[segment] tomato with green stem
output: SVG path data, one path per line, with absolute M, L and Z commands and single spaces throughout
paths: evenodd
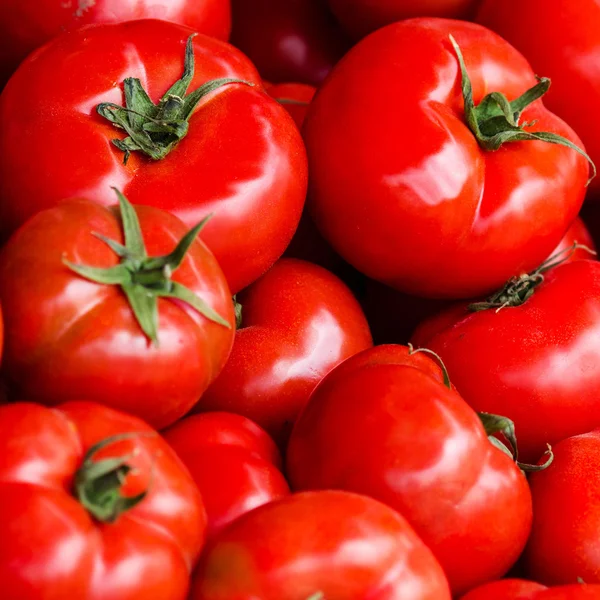
M 0 535 L 0 576 L 4 596 L 21 600 L 58 600 L 68 598 L 131 600 L 147 597 L 158 600 L 184 600 L 187 596 L 190 574 L 202 548 L 206 518 L 201 498 L 187 470 L 160 436 L 140 419 L 93 403 L 77 402 L 64 404 L 52 409 L 29 403 L 19 402 L 0 407 Z
M 50 405 L 83 398 L 115 407 L 140 417 L 159 429 L 172 423 L 189 411 L 225 364 L 234 339 L 234 311 L 228 286 L 216 259 L 197 237 L 204 221 L 186 233 L 186 227 L 177 217 L 153 207 L 139 206 L 135 208 L 119 193 L 120 207 L 107 208 L 89 201 L 70 201 L 38 214 L 15 233 L 0 254 L 0 296 L 5 319 L 5 349 L 2 372 L 12 396 Z

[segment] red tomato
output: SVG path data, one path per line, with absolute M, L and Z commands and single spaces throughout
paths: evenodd
M 352 357 L 330 373 L 315 390 L 295 426 L 288 447 L 288 475 L 294 489 L 343 489 L 365 494 L 384 502 L 405 516 L 442 565 L 455 595 L 503 575 L 518 558 L 527 540 L 531 523 L 531 499 L 526 479 L 511 458 L 490 443 L 478 417 L 457 394 L 439 381 L 439 368 L 432 359 L 420 353 L 410 355 L 407 348 L 400 346 L 379 346 Z M 433 369 L 438 378 L 430 376 Z
M 379 28 L 394 22 L 414 17 L 443 17 L 461 19 L 468 19 L 473 15 L 475 6 L 481 0 L 327 0 L 331 9 L 346 31 L 353 37 L 358 39 Z
M 186 231 L 184 224 L 173 215 L 152 207 L 136 207 L 148 254 L 153 260 L 142 259 L 143 251 L 135 252 L 133 260 L 121 259 L 99 234 L 118 243 L 123 243 L 121 219 L 135 218 L 136 211 L 122 204 L 121 211 L 85 201 L 70 201 L 40 213 L 15 233 L 0 255 L 0 294 L 5 320 L 4 376 L 15 396 L 50 405 L 83 398 L 112 406 L 139 416 L 157 428 L 167 426 L 188 412 L 227 360 L 234 338 L 234 315 L 230 294 L 222 272 L 214 257 L 201 242 L 188 239 L 191 244 L 179 268 L 176 261 L 157 259 L 171 251 Z M 82 274 L 86 265 L 113 270 L 102 276 L 122 274 L 131 282 L 125 287 L 99 283 Z M 127 247 L 133 249 L 134 236 L 130 229 Z M 136 310 L 140 295 L 144 310 Z M 194 303 L 205 303 L 202 313 Z M 174 271 L 172 278 L 164 274 L 167 269 Z M 139 260 L 139 268 L 132 265 Z
M 222 410 L 241 414 L 255 421 L 274 437 L 277 442 L 284 445 L 297 415 L 320 380 L 340 362 L 372 345 L 368 324 L 358 303 L 349 290 L 339 279 L 319 266 L 293 259 L 282 259 L 264 276 L 239 296 L 242 307 L 242 327 L 237 331 L 232 353 L 221 374 L 203 396 L 197 407 L 203 411 Z
M 537 73 L 550 77 L 552 81 L 552 91 L 545 100 L 549 108 L 568 122 L 582 138 L 593 161 L 600 164 L 600 128 L 596 128 L 596 117 L 597 107 L 600 102 L 600 73 L 597 67 L 597 55 L 600 50 L 600 4 L 595 0 L 526 0 L 483 0 L 477 17 L 478 21 L 497 32 L 525 55 Z M 597 198 L 600 194 L 600 181 L 595 180 L 590 191 Z M 535 36 L 530 34 L 535 29 Z
M 579 248 L 572 252 L 568 251 L 573 248 L 574 244 L 582 245 L 595 252 L 596 248 L 591 235 L 582 219 L 578 217 L 573 223 L 559 244 L 551 254 L 550 257 L 556 256 L 563 253 L 564 262 L 573 262 L 579 260 L 586 260 L 594 259 L 596 256 L 583 248 Z
M 310 85 L 297 83 L 280 83 L 266 86 L 267 93 L 285 107 L 294 120 L 299 129 L 302 127 L 309 106 L 316 92 L 316 88 Z
M 335 68 L 311 104 L 303 130 L 309 153 L 312 211 L 320 231 L 344 259 L 370 277 L 407 293 L 429 297 L 464 298 L 494 290 L 516 273 L 534 268 L 553 250 L 575 218 L 583 201 L 588 173 L 588 162 L 574 149 L 539 141 L 508 142 L 493 152 L 497 138 L 484 132 L 500 127 L 517 136 L 549 131 L 580 144 L 573 130 L 536 100 L 524 110 L 519 134 L 504 116 L 488 123 L 481 108 L 474 109 L 463 97 L 459 52 L 448 37 L 454 35 L 464 55 L 475 102 L 481 103 L 485 95 L 497 90 L 513 101 L 534 85 L 538 96 L 548 81 L 538 82 L 524 58 L 498 36 L 476 24 L 440 19 L 412 19 L 384 28 L 358 43 Z M 479 123 L 480 134 L 477 139 L 465 121 L 465 111 Z M 494 107 L 487 95 L 486 106 Z
M 4 597 L 22 600 L 60 600 L 68 598 L 92 600 L 137 600 L 144 597 L 156 600 L 182 600 L 186 598 L 191 570 L 199 554 L 204 539 L 205 515 L 200 496 L 190 476 L 167 444 L 141 420 L 93 403 L 76 402 L 62 405 L 54 410 L 28 403 L 18 403 L 0 407 L 0 512 L 0 577 Z M 101 442 L 109 442 L 101 449 L 94 447 Z M 108 459 L 121 459 L 112 466 Z
M 164 433 L 164 437 L 187 467 L 200 491 L 207 514 L 207 537 L 212 538 L 226 526 L 250 510 L 289 494 L 289 487 L 284 477 L 275 465 L 266 457 L 255 452 L 256 445 L 270 446 L 259 449 L 271 456 L 276 453 L 275 444 L 264 431 L 250 421 L 227 413 L 208 413 L 204 415 L 195 415 L 180 421 Z M 231 417 L 241 420 L 232 421 Z
M 190 29 L 161 21 L 147 20 L 78 30 L 55 39 L 19 68 L 0 98 L 0 117 L 5 124 L 0 131 L 0 153 L 4 158 L 0 165 L 0 231 L 8 233 L 33 214 L 66 199 L 83 197 L 103 204 L 112 203 L 109 186 L 119 187 L 134 204 L 152 205 L 173 212 L 191 227 L 209 214 L 214 215 L 203 233 L 203 239 L 216 256 L 234 293 L 264 273 L 284 251 L 296 228 L 306 195 L 306 162 L 302 139 L 287 112 L 263 91 L 261 81 L 253 65 L 240 52 L 224 42 L 203 36 L 195 37 L 188 59 L 195 51 L 199 66 L 192 78 L 190 91 L 218 78 L 238 78 L 253 83 L 255 87 L 239 83 L 224 85 L 202 100 L 191 117 L 187 136 L 171 147 L 175 134 L 158 133 L 150 142 L 140 131 L 142 125 L 123 109 L 114 108 L 125 104 L 121 84 L 126 77 L 139 77 L 153 101 L 158 101 L 182 74 Z M 99 103 L 105 103 L 102 113 L 126 123 L 149 153 L 171 152 L 164 158 L 157 160 L 140 151 L 133 151 L 126 165 L 122 145 L 125 134 L 96 112 Z M 12 116 L 16 109 L 28 115 L 28 127 L 22 128 Z M 176 111 L 167 131 L 174 130 L 182 115 Z M 141 92 L 132 95 L 148 111 Z M 44 177 L 31 176 L 33 164 Z M 65 143 L 76 151 L 65 151 Z M 119 148 L 111 142 L 118 137 Z M 184 95 L 183 87 L 174 96 Z
M 263 77 L 273 82 L 295 81 L 315 85 L 319 85 L 348 48 L 350 44 L 328 9 L 325 0 L 232 0 L 233 24 L 231 38 L 232 43 L 250 57 Z
M 508 580 L 497 581 L 480 587 L 464 596 L 461 600 L 596 600 L 600 599 L 600 586 L 596 585 L 576 584 L 556 587 L 549 589 L 537 583 L 524 580 Z
M 422 325 L 413 336 L 413 344 L 429 347 L 441 356 L 448 369 L 452 382 L 466 401 L 476 410 L 504 415 L 515 422 L 522 461 L 537 461 L 548 443 L 552 445 L 569 436 L 585 432 L 600 426 L 600 299 L 600 265 L 597 261 L 579 260 L 550 270 L 543 275 L 544 280 L 535 287 L 538 276 L 520 280 L 518 293 L 522 296 L 533 288 L 533 294 L 520 306 L 504 305 L 508 298 L 506 294 L 488 310 L 470 313 L 465 305 L 455 306 Z
M 389 600 L 450 600 L 448 585 L 440 566 L 403 517 L 384 505 L 366 497 L 339 491 L 324 491 L 293 495 L 259 508 L 245 515 L 220 534 L 208 547 L 195 576 L 190 600 L 251 600 L 259 597 L 263 600 L 307 600 L 311 598 Z
M 570 583 L 580 578 L 587 583 L 600 583 L 600 561 L 597 532 L 600 525 L 600 483 L 599 474 L 600 454 L 600 430 L 566 439 L 554 446 L 554 464 L 545 472 L 532 474 L 531 485 L 534 507 L 534 519 L 532 533 L 526 550 L 525 561 L 527 572 L 531 577 L 548 585 Z M 557 508 L 560 512 L 561 518 L 556 517 Z

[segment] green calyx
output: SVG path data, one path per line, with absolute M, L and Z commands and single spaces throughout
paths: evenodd
M 437 361 L 442 371 L 444 385 L 449 389 L 452 389 L 451 383 L 448 371 L 442 359 L 438 354 L 431 350 L 426 348 L 419 348 L 415 349 L 412 344 L 408 344 L 409 351 L 409 355 L 417 353 L 425 353 L 430 355 L 434 357 Z
M 467 309 L 472 312 L 478 312 L 490 309 L 496 309 L 497 312 L 508 307 L 516 307 L 525 303 L 535 292 L 535 288 L 541 284 L 544 280 L 544 273 L 563 263 L 570 258 L 575 251 L 579 249 L 583 249 L 593 255 L 597 253 L 586 246 L 576 243 L 565 250 L 553 255 L 532 272 L 520 275 L 512 278 L 507 282 L 503 288 L 496 292 L 484 301 L 470 304 Z
M 135 316 L 143 332 L 153 343 L 158 344 L 158 297 L 181 300 L 206 318 L 229 329 L 232 325 L 186 286 L 170 278 L 181 264 L 190 247 L 210 217 L 207 217 L 185 235 L 169 255 L 148 258 L 138 218 L 134 208 L 120 191 L 115 189 L 119 200 L 121 217 L 123 226 L 125 245 L 98 234 L 94 234 L 111 248 L 121 259 L 118 265 L 106 268 L 75 264 L 63 258 L 63 263 L 76 273 L 89 280 L 100 284 L 120 286 L 127 298 Z
M 482 412 L 478 414 L 489 440 L 492 445 L 510 457 L 523 472 L 533 472 L 545 470 L 552 464 L 554 457 L 551 447 L 547 444 L 547 450 L 545 454 L 547 457 L 546 461 L 539 465 L 535 465 L 519 462 L 518 457 L 518 448 L 514 422 L 510 418 Z M 508 446 L 496 437 L 496 434 L 500 434 L 506 439 Z
M 125 153 L 124 164 L 128 162 L 131 152 L 140 151 L 156 161 L 162 159 L 187 135 L 189 128 L 189 119 L 202 98 L 213 91 L 227 84 L 238 83 L 253 86 L 250 82 L 233 78 L 224 78 L 208 81 L 190 94 L 186 95 L 195 73 L 195 63 L 193 45 L 193 39 L 196 34 L 192 34 L 187 40 L 183 75 L 165 94 L 158 103 L 154 104 L 143 87 L 139 79 L 130 77 L 124 80 L 125 106 L 109 103 L 100 103 L 96 109 L 99 115 L 111 122 L 116 128 L 125 130 L 128 135 L 125 139 L 113 139 L 112 143 Z
M 242 328 L 243 320 L 243 305 L 238 302 L 235 294 L 232 299 L 233 301 L 236 327 L 236 331 Z
M 465 117 L 468 125 L 482 148 L 491 151 L 498 150 L 504 143 L 520 141 L 540 141 L 565 146 L 577 152 L 586 158 L 591 166 L 593 172 L 587 184 L 596 176 L 596 168 L 590 157 L 580 148 L 567 139 L 554 133 L 539 131 L 525 131 L 529 127 L 535 125 L 536 121 L 519 124 L 520 118 L 523 111 L 536 100 L 542 97 L 549 89 L 551 82 L 549 78 L 538 78 L 538 83 L 514 101 L 509 101 L 504 94 L 497 92 L 492 92 L 485 96 L 479 105 L 475 106 L 473 99 L 471 79 L 468 74 L 462 53 L 454 38 L 450 35 L 450 40 L 456 53 L 461 70 Z
M 84 458 L 83 463 L 76 473 L 74 480 L 74 489 L 79 502 L 99 521 L 105 523 L 114 523 L 120 515 L 138 505 L 147 495 L 148 489 L 134 496 L 123 496 L 121 490 L 127 476 L 134 469 L 128 463 L 134 454 L 98 460 L 94 460 L 95 455 L 105 447 L 123 440 L 156 434 L 144 432 L 145 433 L 127 433 L 113 436 L 105 439 L 90 448 Z

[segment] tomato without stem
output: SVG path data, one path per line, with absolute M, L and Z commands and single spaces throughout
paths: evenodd
M 442 570 L 430 551 L 417 536 L 403 517 L 381 503 L 366 497 L 339 491 L 323 491 L 297 494 L 261 507 L 245 515 L 225 530 L 208 546 L 195 576 L 190 600 L 249 600 L 259 597 L 263 600 L 307 600 L 311 598 L 367 598 L 375 600 L 450 600 L 448 585 Z
M 197 407 L 201 411 L 221 410 L 241 414 L 253 420 L 267 430 L 280 445 L 284 446 L 297 415 L 304 405 L 313 389 L 328 372 L 343 360 L 372 345 L 368 324 L 358 303 L 350 291 L 338 278 L 319 266 L 295 259 L 282 259 L 263 277 L 238 296 L 242 309 L 242 323 L 236 334 L 233 350 L 227 363 L 221 374 L 202 397 Z
M 209 214 L 214 215 L 201 235 L 218 260 L 234 293 L 262 275 L 284 251 L 296 228 L 306 196 L 306 158 L 302 140 L 288 112 L 263 91 L 261 80 L 253 65 L 241 52 L 222 41 L 199 35 L 187 46 L 192 29 L 154 19 L 92 27 L 68 33 L 54 40 L 19 68 L 0 97 L 0 118 L 5 124 L 0 133 L 0 153 L 4 157 L 0 166 L 0 231 L 7 234 L 36 212 L 64 200 L 83 197 L 104 204 L 111 204 L 110 186 L 120 188 L 133 203 L 151 205 L 171 211 L 191 227 Z M 203 85 L 221 79 L 240 79 L 252 84 L 224 82 L 218 89 L 203 88 L 204 95 L 184 95 Z M 142 88 L 146 89 L 153 103 L 166 96 L 160 106 L 151 106 Z M 27 128 L 15 114 L 27 114 Z M 149 114 L 148 118 L 135 117 L 137 112 Z M 183 77 L 184 61 L 188 68 Z M 175 84 L 176 90 L 165 94 Z
M 139 419 L 93 403 L 75 402 L 51 409 L 28 403 L 17 403 L 0 407 L 0 534 L 0 576 L 4 596 L 21 600 L 57 600 L 68 598 L 131 600 L 147 597 L 159 600 L 182 600 L 186 598 L 191 570 L 198 557 L 204 539 L 205 515 L 201 498 L 190 476 L 173 451 L 151 428 Z M 107 445 L 90 455 L 96 444 L 107 440 Z
M 596 600 L 600 599 L 600 586 L 583 584 L 560 586 L 549 589 L 540 584 L 524 580 L 508 579 L 491 583 L 480 587 L 464 596 L 461 600 Z
M 198 32 L 224 40 L 228 40 L 231 24 L 230 0 L 67 0 L 60 2 L 53 0 L 3 0 L 0 7 L 0 88 L 30 52 L 65 31 L 75 29 L 88 24 L 113 23 L 150 18 L 160 19 L 185 25 Z
M 600 4 L 595 0 L 526 0 L 483 0 L 477 18 L 479 22 L 497 32 L 525 55 L 537 73 L 552 78 L 552 91 L 545 101 L 550 109 L 567 121 L 582 138 L 590 155 L 595 162 L 600 162 L 600 131 L 596 124 L 597 107 L 600 102 L 600 74 L 598 70 L 596 57 L 600 49 Z M 600 181 L 594 180 L 589 193 L 597 199 L 600 194 Z
M 301 129 L 310 104 L 316 92 L 316 88 L 310 85 L 298 83 L 281 83 L 266 86 L 267 93 L 281 104 L 291 115 L 299 129 Z
M 458 394 L 443 384 L 439 365 L 423 353 L 411 353 L 407 347 L 389 345 L 367 350 L 347 360 L 329 374 L 316 389 L 294 427 L 287 453 L 288 476 L 294 489 L 342 489 L 369 495 L 391 506 L 408 520 L 442 565 L 455 595 L 503 575 L 518 558 L 527 540 L 531 523 L 531 499 L 526 479 L 512 459 L 490 443 L 479 419 Z
M 232 29 L 231 42 L 249 56 L 264 78 L 275 83 L 295 81 L 312 85 L 319 85 L 348 48 L 350 44 L 329 11 L 325 0 L 252 0 L 232 0 Z
M 534 268 L 553 250 L 575 218 L 582 203 L 589 172 L 587 161 L 574 149 L 543 141 L 509 141 L 494 149 L 501 139 L 551 132 L 581 144 L 573 131 L 537 99 L 526 107 L 519 122 L 520 132 L 507 120 L 503 125 L 496 96 L 484 96 L 495 91 L 505 94 L 515 111 L 547 89 L 548 80 L 538 81 L 523 56 L 493 32 L 472 23 L 439 19 L 413 19 L 385 27 L 358 43 L 335 68 L 311 104 L 304 127 L 311 171 L 311 210 L 323 235 L 348 262 L 370 277 L 406 293 L 430 297 L 463 298 L 494 290 L 516 273 Z M 462 92 L 470 80 L 476 109 Z M 462 51 L 466 66 L 463 74 L 459 58 Z M 453 34 L 460 49 L 452 45 L 449 34 Z M 500 138 L 491 133 L 503 128 Z
M 173 215 L 152 207 L 132 207 L 122 198 L 120 211 L 85 201 L 66 202 L 31 219 L 11 239 L 0 255 L 0 294 L 5 320 L 4 378 L 15 396 L 50 405 L 82 398 L 106 404 L 139 416 L 157 428 L 169 425 L 189 411 L 226 362 L 234 337 L 234 313 L 230 293 L 219 265 L 204 244 L 187 236 L 184 224 Z M 117 256 L 123 250 L 131 254 L 131 260 Z M 139 221 L 142 240 L 133 221 Z M 119 248 L 125 237 L 127 248 Z
M 164 432 L 164 437 L 187 467 L 200 491 L 207 514 L 207 538 L 212 538 L 228 525 L 247 512 L 257 507 L 288 495 L 289 488 L 285 478 L 270 459 L 279 457 L 274 443 L 264 431 L 247 419 L 226 413 L 208 413 L 204 415 L 195 415 L 182 420 Z M 238 417 L 238 422 L 230 417 Z
M 430 348 L 441 356 L 447 367 L 452 381 L 462 396 L 475 410 L 504 415 L 514 421 L 518 435 L 520 455 L 527 462 L 537 461 L 548 445 L 553 444 L 571 435 L 583 433 L 600 426 L 600 263 L 589 260 L 580 260 L 553 268 L 544 274 L 541 283 L 538 275 L 519 280 L 512 293 L 504 294 L 494 302 L 479 304 L 490 309 L 470 312 L 465 305 L 455 306 L 421 325 L 413 337 L 413 343 Z M 522 304 L 517 304 L 529 289 L 534 293 Z

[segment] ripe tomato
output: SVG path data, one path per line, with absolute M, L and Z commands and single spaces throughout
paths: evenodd
M 483 0 L 476 20 L 498 33 L 523 53 L 537 73 L 550 77 L 552 81 L 552 91 L 545 101 L 549 108 L 568 122 L 581 136 L 591 157 L 596 163 L 600 163 L 600 130 L 596 126 L 596 113 L 600 98 L 600 73 L 597 67 L 597 56 L 600 51 L 600 4 L 595 0 L 526 0 Z M 597 198 L 600 194 L 600 181 L 594 179 L 590 192 Z M 531 36 L 532 27 L 537 32 Z
M 282 259 L 263 277 L 238 296 L 242 306 L 242 326 L 238 329 L 231 355 L 221 374 L 201 398 L 198 408 L 203 411 L 221 410 L 241 414 L 253 420 L 269 432 L 279 444 L 284 445 L 297 415 L 320 380 L 334 367 L 347 358 L 371 346 L 372 342 L 367 322 L 358 303 L 348 288 L 336 277 L 319 266 L 293 259 Z
M 486 310 L 469 312 L 466 305 L 458 305 L 422 324 L 413 337 L 413 343 L 430 348 L 441 356 L 448 369 L 452 382 L 466 401 L 476 410 L 504 415 L 515 422 L 521 456 L 526 462 L 537 461 L 548 443 L 552 445 L 569 436 L 585 432 L 600 426 L 600 345 L 597 340 L 600 329 L 600 265 L 597 261 L 579 260 L 550 270 L 542 275 L 543 281 L 536 273 L 516 280 L 511 294 L 505 293 Z M 519 299 L 532 291 L 533 295 L 519 306 Z
M 284 477 L 275 465 L 264 455 L 257 454 L 254 449 L 259 443 L 269 455 L 276 452 L 275 444 L 264 431 L 247 419 L 226 413 L 207 413 L 189 417 L 180 421 L 163 433 L 164 437 L 189 470 L 201 494 L 207 515 L 207 538 L 212 538 L 232 522 L 250 510 L 289 494 L 289 487 Z
M 461 598 L 461 600 L 532 600 L 540 597 L 540 592 L 549 589 L 542 585 L 531 581 L 516 579 L 505 579 L 485 584 L 471 591 Z
M 72 32 L 55 39 L 19 68 L 0 97 L 0 119 L 5 123 L 0 132 L 0 154 L 4 157 L 0 165 L 0 232 L 8 233 L 33 214 L 66 199 L 83 197 L 103 204 L 112 203 L 109 186 L 119 187 L 133 203 L 156 206 L 177 214 L 190 228 L 210 213 L 214 215 L 202 236 L 217 258 L 234 293 L 265 272 L 284 251 L 297 226 L 306 195 L 306 160 L 302 139 L 287 112 L 263 91 L 261 81 L 253 65 L 238 50 L 216 39 L 198 36 L 186 46 L 192 30 L 167 22 L 146 20 L 122 24 L 98 26 Z M 191 77 L 190 91 L 219 78 L 237 78 L 255 84 L 234 83 L 224 85 L 202 97 L 195 111 L 189 98 L 181 109 L 181 98 Z M 120 107 L 125 104 L 121 81 L 136 77 L 142 81 L 126 80 L 127 104 L 142 112 L 157 113 L 145 122 Z M 117 119 L 146 151 L 132 149 L 133 140 L 110 122 Z M 185 57 L 189 76 L 173 93 L 165 94 L 182 74 Z M 149 105 L 141 86 L 147 89 L 153 102 L 167 95 L 161 110 Z M 28 115 L 28 127 L 22 128 L 12 116 L 17 109 Z M 144 126 L 160 129 L 149 138 Z M 198 69 L 192 70 L 194 51 L 198 60 Z M 44 177 L 32 176 L 33 164 Z M 185 115 L 192 114 L 186 130 Z M 76 151 L 65 151 L 65 143 Z
M 3 0 L 0 5 L 0 89 L 24 58 L 32 51 L 64 31 L 75 29 L 88 24 L 113 23 L 150 18 L 156 18 L 185 25 L 198 32 L 224 40 L 228 40 L 231 24 L 230 5 L 229 0 L 64 0 L 60 2 L 53 0 Z
M 225 530 L 208 546 L 194 578 L 190 600 L 250 600 L 259 597 L 263 600 L 306 600 L 314 598 L 338 599 L 345 598 L 377 600 L 450 600 L 448 585 L 442 570 L 430 551 L 420 540 L 405 519 L 391 509 L 369 498 L 345 492 L 323 491 L 298 494 L 268 504 L 246 514 Z
M 5 319 L 4 377 L 16 397 L 51 405 L 83 397 L 135 414 L 160 429 L 184 415 L 192 407 L 226 362 L 234 337 L 234 314 L 230 293 L 219 265 L 206 247 L 187 234 L 172 255 L 176 241 L 186 233 L 186 226 L 173 215 L 152 207 L 133 207 L 121 196 L 121 211 L 85 201 L 70 201 L 38 214 L 15 233 L 0 255 L 0 296 Z M 119 259 L 117 252 L 125 238 L 130 258 Z M 144 259 L 144 241 L 150 258 Z
M 514 102 L 513 111 L 543 93 L 549 81 L 538 81 L 523 57 L 506 42 L 478 24 L 440 19 L 412 19 L 385 28 L 359 42 L 336 67 L 313 100 L 303 130 L 309 153 L 312 211 L 319 229 L 334 248 L 362 273 L 407 293 L 431 297 L 464 298 L 491 291 L 516 273 L 534 268 L 553 250 L 575 218 L 583 201 L 589 164 L 576 150 L 556 144 L 530 140 L 509 142 L 492 151 L 503 137 L 537 135 L 546 130 L 580 144 L 573 130 L 536 100 L 524 110 L 520 133 L 507 117 L 486 117 L 500 111 L 489 92 L 501 92 Z M 464 98 L 469 75 L 477 108 Z M 449 35 L 455 36 L 466 62 L 466 73 L 461 73 L 460 50 L 452 44 Z M 469 117 L 481 129 L 477 138 L 464 120 Z M 490 134 L 499 128 L 507 132 L 499 137 Z
M 386 25 L 405 19 L 416 17 L 443 17 L 461 19 L 468 19 L 473 15 L 475 6 L 480 0 L 339 0 L 327 0 L 331 9 L 346 31 L 353 37 L 358 39 Z
M 586 248 L 592 251 L 596 250 L 594 242 L 590 233 L 582 219 L 578 217 L 573 223 L 559 244 L 551 254 L 550 257 L 557 256 L 562 253 L 565 262 L 573 262 L 579 260 L 590 260 L 595 258 L 595 255 L 585 249 Z M 578 248 L 574 251 L 570 251 L 575 244 L 585 246 L 585 248 Z
M 287 470 L 293 489 L 343 489 L 365 494 L 384 502 L 405 516 L 442 565 L 455 595 L 503 575 L 517 559 L 526 542 L 531 523 L 531 499 L 526 479 L 511 458 L 490 443 L 478 417 L 455 392 L 440 382 L 439 368 L 433 360 L 420 353 L 410 354 L 406 347 L 389 345 L 367 350 L 347 360 L 329 374 L 316 389 L 294 427 L 287 452 Z
M 348 48 L 350 44 L 328 9 L 325 0 L 251 0 L 232 0 L 233 24 L 231 38 L 232 43 L 250 57 L 264 78 L 275 83 L 293 81 L 314 85 L 319 85 Z
M 3 597 L 22 600 L 58 600 L 67 598 L 93 600 L 137 600 L 144 597 L 156 600 L 185 600 L 188 589 L 190 573 L 200 551 L 204 539 L 205 515 L 201 498 L 189 474 L 166 443 L 141 420 L 93 403 L 73 402 L 51 409 L 28 403 L 17 403 L 0 407 L 0 555 L 0 575 Z
M 600 483 L 598 466 L 600 459 L 600 430 L 565 439 L 554 446 L 554 463 L 546 472 L 534 473 L 531 477 L 531 487 L 534 506 L 534 518 L 532 532 L 525 554 L 525 563 L 528 576 L 549 585 L 570 583 L 580 578 L 587 583 L 600 583 L 600 558 L 597 551 L 598 543 L 597 531 L 600 526 Z M 562 518 L 556 518 L 556 509 L 560 510 Z
M 310 85 L 298 83 L 281 83 L 279 84 L 273 84 L 265 86 L 268 94 L 282 104 L 291 115 L 299 129 L 301 129 L 310 104 L 316 92 L 316 88 Z

